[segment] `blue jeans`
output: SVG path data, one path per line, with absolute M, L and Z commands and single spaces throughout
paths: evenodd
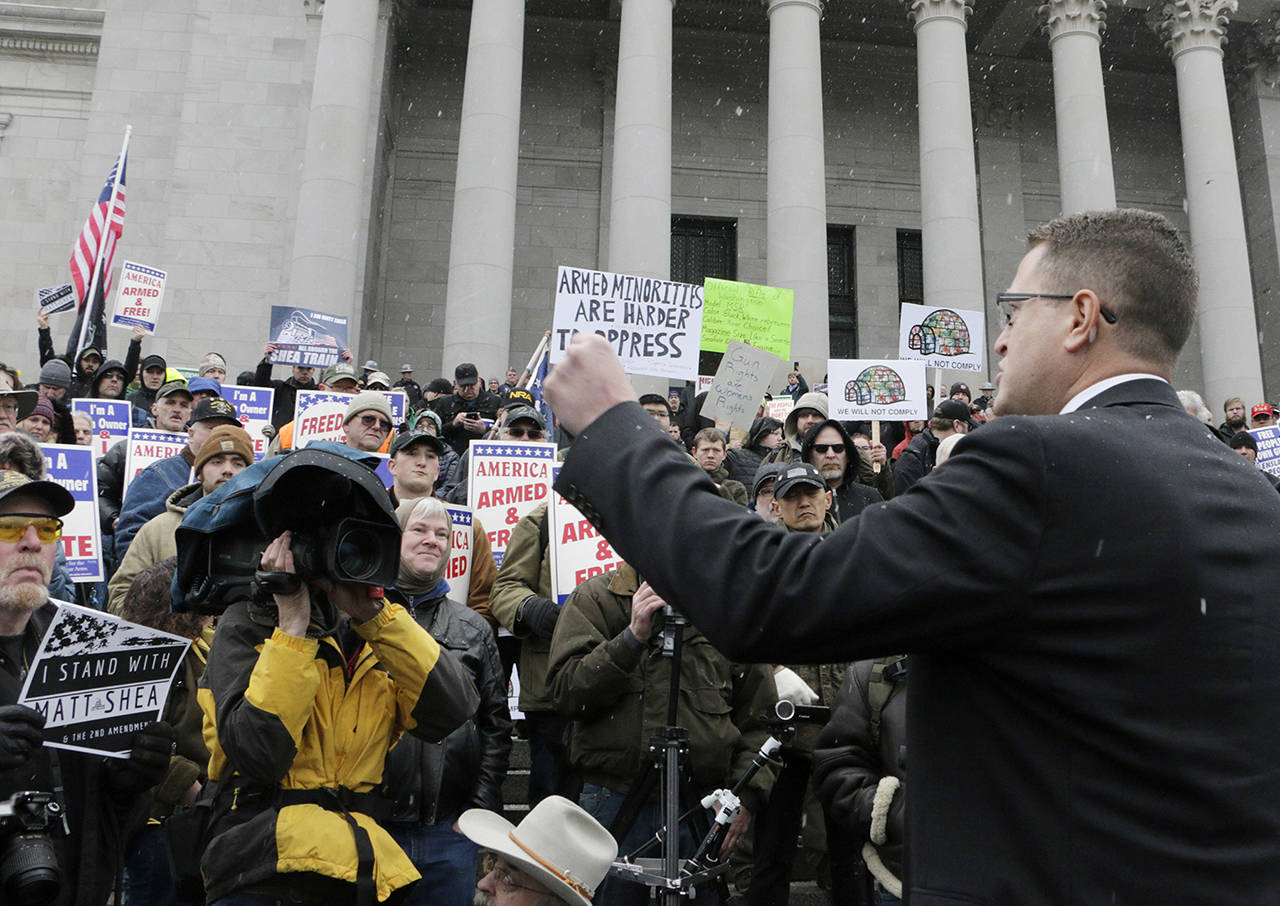
M 476 868 L 478 847 L 467 838 L 452 829 L 456 814 L 433 825 L 418 826 L 389 824 L 387 829 L 423 877 L 403 901 L 403 906 L 471 906 L 476 888 Z
M 892 894 L 877 880 L 874 884 L 874 895 L 876 902 L 876 906 L 902 906 L 902 900 Z
M 126 857 L 124 889 L 126 906 L 168 906 L 178 903 L 167 843 L 162 825 L 147 825 L 133 838 L 131 847 Z

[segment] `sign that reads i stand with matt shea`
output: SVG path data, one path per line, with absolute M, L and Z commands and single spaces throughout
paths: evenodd
M 41 444 L 49 479 L 59 484 L 71 493 L 75 501 L 75 508 L 63 518 L 62 543 L 70 577 L 73 582 L 97 582 L 106 579 L 102 566 L 97 494 L 96 469 L 93 452 L 89 447 L 71 445 Z
M 593 331 L 606 339 L 617 353 L 627 373 L 696 381 L 702 323 L 704 290 L 701 286 L 643 277 L 561 266 L 558 270 L 550 361 L 553 365 L 563 360 L 574 332 Z
M 985 348 L 985 317 L 984 312 L 933 307 L 903 302 L 900 315 L 899 359 L 921 361 L 928 367 L 976 372 L 983 370 L 983 352 Z
M 65 284 L 55 287 L 40 288 L 36 291 L 35 304 L 40 314 L 47 315 L 72 309 L 76 307 L 77 302 L 72 284 Z
M 159 310 L 163 299 L 167 272 L 125 260 L 119 275 L 115 306 L 111 321 L 111 325 L 126 328 L 141 326 L 149 334 L 155 334 Z
M 923 362 L 894 360 L 850 360 L 832 359 L 828 361 L 830 418 L 845 420 L 916 420 L 929 418 L 926 390 L 925 366 Z
M 160 718 L 175 677 L 190 643 L 186 638 L 134 624 L 106 613 L 58 601 L 58 610 L 42 640 L 17 701 L 40 712 L 45 718 L 43 733 L 45 746 L 120 758 L 128 757 L 133 736 L 142 728 Z
M 472 440 L 469 447 L 468 466 L 468 505 L 474 516 L 486 529 L 495 562 L 500 567 L 513 529 L 518 522 L 538 505 L 549 502 L 551 495 L 552 474 L 551 467 L 556 457 L 556 444 L 549 443 L 511 442 Z

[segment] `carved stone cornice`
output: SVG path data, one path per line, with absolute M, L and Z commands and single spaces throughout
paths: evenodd
M 973 0 L 901 0 L 917 30 L 926 22 L 936 19 L 954 19 L 967 27 L 967 20 L 972 11 Z
M 0 51 L 5 51 L 71 57 L 93 58 L 98 55 L 100 41 L 96 38 L 84 38 L 72 36 L 38 35 L 23 35 L 0 31 Z
M 824 4 L 819 0 L 762 0 L 762 4 L 767 7 L 767 12 L 770 16 L 775 10 L 784 6 L 793 5 L 798 5 L 807 7 L 814 10 L 821 17 L 824 11 Z
M 1226 30 L 1230 15 L 1238 10 L 1238 0 L 1173 0 L 1160 6 L 1152 7 L 1150 19 L 1152 26 L 1175 58 L 1182 53 L 1192 50 L 1207 49 L 1221 53 L 1227 39 Z
M 302 5 L 307 18 L 322 17 L 325 3 L 325 0 L 303 0 Z
M 1050 0 L 1039 7 L 1038 12 L 1046 20 L 1043 28 L 1051 43 L 1058 38 L 1070 34 L 1087 34 L 1098 37 L 1105 28 L 1107 4 L 1106 0 Z
M 84 59 L 96 57 L 99 51 L 100 38 L 104 16 L 103 11 L 65 7 L 45 7 L 32 4 L 6 3 L 0 5 L 0 51 Z
M 1249 27 L 1234 53 L 1228 54 L 1224 62 L 1227 76 L 1234 88 L 1243 89 L 1256 77 L 1268 87 L 1274 89 L 1280 86 L 1280 10 L 1272 12 Z

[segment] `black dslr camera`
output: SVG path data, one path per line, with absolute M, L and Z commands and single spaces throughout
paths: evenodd
M 51 793 L 21 790 L 0 803 L 0 901 L 17 906 L 35 906 L 53 902 L 59 894 L 61 883 L 59 863 L 50 832 L 61 819 L 62 808 Z
M 234 600 L 250 597 L 265 601 L 274 593 L 294 592 L 301 581 L 320 578 L 378 586 L 395 584 L 399 565 L 400 528 L 388 494 L 371 467 L 349 456 L 311 447 L 291 453 L 274 463 L 259 463 L 239 475 L 217 492 L 189 509 L 177 533 L 178 563 L 175 585 L 183 591 L 180 604 L 175 596 L 175 608 L 218 615 Z M 292 551 L 297 575 L 260 572 L 260 559 L 268 543 L 285 531 L 292 532 Z

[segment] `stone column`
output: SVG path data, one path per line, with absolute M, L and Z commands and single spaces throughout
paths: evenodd
M 1263 391 L 1256 321 L 1232 127 L 1229 114 L 1223 66 L 1223 46 L 1228 15 L 1237 9 L 1237 0 L 1176 0 L 1165 4 L 1157 29 L 1172 53 L 1176 75 L 1192 246 L 1200 274 L 1199 321 L 1206 401 L 1215 409 L 1228 396 L 1238 395 L 1248 400 L 1262 400 Z
M 819 29 L 823 6 L 819 0 L 766 0 L 770 26 L 767 185 L 767 283 L 794 290 L 791 357 L 812 380 L 825 373 L 829 349 L 825 163 L 821 61 Z
M 984 297 L 976 177 L 976 168 L 965 37 L 972 0 L 902 0 L 914 22 L 917 41 L 924 305 L 982 311 Z
M 1053 61 L 1058 159 L 1063 213 L 1116 208 L 1116 203 L 1108 123 L 1100 57 L 1101 30 L 1105 25 L 1106 0 L 1051 0 L 1039 9 L 1045 17 Z
M 511 364 L 520 369 L 525 362 L 511 362 L 509 353 L 519 144 L 524 18 L 524 0 L 473 0 L 460 122 L 443 341 L 442 371 L 448 375 L 459 362 L 474 362 L 483 376 L 502 375 Z
M 623 0 L 620 24 L 616 92 L 607 270 L 663 279 L 670 279 L 672 137 L 672 13 L 675 0 Z M 638 392 L 666 393 L 666 378 L 633 377 L 632 381 Z
M 303 159 L 288 296 L 289 304 L 347 316 L 354 336 L 360 322 L 355 305 L 360 282 L 357 275 L 363 215 L 368 201 L 365 195 L 366 157 L 380 4 L 366 0 L 326 0 L 321 26 Z

